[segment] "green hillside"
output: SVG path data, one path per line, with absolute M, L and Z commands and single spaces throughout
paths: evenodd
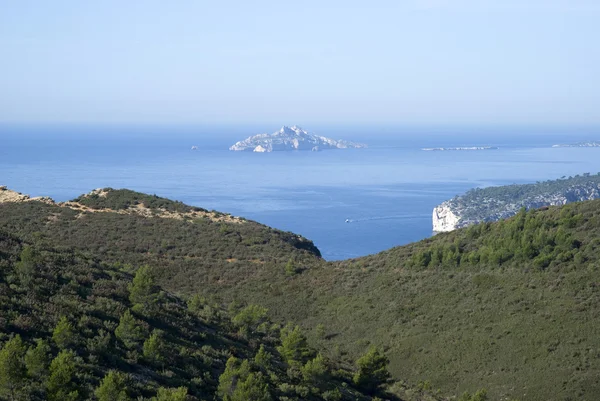
M 323 357 L 308 346 L 301 330 L 293 325 L 283 327 L 270 321 L 267 310 L 257 305 L 230 307 L 232 319 L 217 306 L 198 296 L 189 298 L 187 303 L 156 285 L 151 267 L 142 266 L 133 274 L 121 265 L 105 263 L 71 250 L 48 247 L 44 242 L 29 242 L 0 231 L 0 400 L 92 400 L 107 401 L 146 400 L 160 401 L 207 400 L 243 401 L 296 400 L 370 400 L 374 394 L 390 399 L 397 399 L 377 387 L 386 382 L 386 361 L 376 349 L 358 362 L 356 369 Z
M 265 306 L 275 322 L 293 321 L 301 325 L 311 344 L 327 357 L 350 366 L 372 344 L 383 348 L 390 361 L 391 374 L 414 391 L 398 391 L 405 399 L 417 399 L 424 388 L 449 396 L 486 387 L 491 400 L 596 400 L 600 394 L 600 271 L 600 200 L 524 212 L 507 221 L 477 225 L 367 257 L 332 263 L 323 261 L 310 241 L 254 223 L 232 223 L 208 219 L 173 219 L 112 212 L 84 212 L 35 202 L 0 205 L 0 227 L 48 246 L 71 248 L 125 269 L 148 264 L 156 274 L 157 283 L 180 297 L 200 294 L 222 307 L 234 301 Z

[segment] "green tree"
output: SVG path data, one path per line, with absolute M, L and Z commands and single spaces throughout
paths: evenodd
M 98 401 L 125 401 L 129 400 L 126 390 L 126 386 L 127 376 L 117 371 L 111 370 L 106 374 L 101 383 L 94 393 Z
M 280 333 L 281 337 L 281 345 L 278 350 L 285 360 L 290 364 L 304 363 L 305 359 L 311 355 L 311 352 L 308 346 L 307 341 L 299 326 L 294 326 L 289 324 L 282 328 Z
M 321 323 L 320 323 L 316 326 L 315 333 L 317 338 L 321 340 L 325 339 L 326 337 L 326 331 L 325 326 Z
M 26 348 L 20 336 L 16 335 L 5 343 L 0 352 L 0 392 L 7 396 L 11 401 L 16 400 L 21 392 L 22 385 L 26 377 L 25 366 L 23 359 L 26 351 Z
M 257 366 L 264 369 L 269 369 L 270 365 L 271 367 L 272 354 L 266 350 L 264 344 L 261 344 L 259 349 L 256 355 L 255 356 L 254 361 Z
M 20 255 L 20 259 L 15 265 L 15 271 L 20 281 L 23 286 L 28 287 L 31 283 L 34 277 L 37 263 L 39 262 L 39 256 L 35 249 L 29 246 L 25 246 L 22 251 Z
M 129 288 L 130 293 L 129 298 L 134 306 L 135 310 L 140 310 L 146 312 L 152 310 L 158 301 L 158 290 L 153 276 L 150 267 L 145 265 L 138 269 Z
M 59 321 L 52 334 L 52 338 L 56 345 L 61 349 L 65 349 L 73 343 L 75 338 L 73 325 L 69 321 L 65 315 Z
M 133 349 L 139 346 L 140 342 L 144 339 L 144 332 L 143 328 L 138 320 L 134 318 L 134 317 L 128 309 L 121 317 L 119 324 L 115 330 L 115 335 L 118 339 L 122 341 L 125 346 L 130 349 Z
M 74 382 L 76 367 L 76 354 L 71 350 L 62 350 L 50 364 L 50 374 L 46 384 L 48 396 L 48 399 L 52 401 L 74 401 L 79 398 L 79 394 Z
M 157 392 L 156 396 L 152 398 L 152 401 L 186 401 L 188 391 L 186 387 L 172 388 L 168 388 L 160 387 Z
M 385 383 L 389 379 L 390 375 L 387 369 L 387 365 L 389 364 L 389 359 L 377 347 L 371 346 L 366 354 L 357 360 L 356 364 L 358 369 L 353 378 L 354 383 L 358 386 L 372 393 L 377 390 L 380 385 Z
M 49 362 L 49 357 L 51 350 L 47 342 L 39 338 L 35 347 L 30 347 L 26 352 L 24 360 L 28 376 L 38 379 L 46 375 Z
M 154 330 L 149 338 L 144 342 L 143 347 L 143 354 L 146 359 L 151 362 L 156 363 L 164 363 L 165 359 L 164 353 L 165 351 L 165 343 L 162 337 L 162 333 L 158 330 Z
M 225 370 L 219 379 L 218 394 L 225 401 L 270 401 L 271 397 L 266 383 L 261 373 L 255 373 L 251 372 L 249 364 L 247 360 L 241 361 L 234 357 L 230 357 L 227 362 Z
M 268 385 L 265 381 L 262 374 L 260 373 L 250 373 L 244 380 L 239 383 L 231 397 L 225 400 L 236 401 L 269 401 L 272 399 L 268 389 Z
M 468 392 L 463 393 L 459 398 L 458 401 L 488 401 L 487 392 L 485 389 L 481 389 L 476 392 L 476 393 L 472 395 Z
M 293 276 L 297 274 L 298 272 L 298 270 L 296 266 L 295 265 L 294 261 L 290 258 L 286 264 L 285 267 L 285 271 L 286 275 L 291 276 Z
M 325 360 L 321 354 L 319 354 L 313 359 L 308 361 L 301 369 L 302 375 L 305 382 L 314 384 L 315 385 L 321 382 L 326 377 L 327 373 L 327 366 Z
M 267 316 L 268 310 L 261 306 L 252 304 L 242 309 L 232 320 L 234 324 L 243 330 L 252 332 L 256 331 L 257 327 L 261 324 L 267 321 Z

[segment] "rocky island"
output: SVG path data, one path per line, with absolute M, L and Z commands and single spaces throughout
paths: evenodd
M 600 142 L 596 141 L 593 141 L 589 142 L 580 142 L 569 144 L 558 144 L 551 146 L 554 148 L 576 147 L 600 147 Z
M 600 198 L 600 174 L 593 176 L 587 173 L 581 176 L 569 177 L 532 184 L 503 186 L 473 189 L 464 194 L 442 203 L 434 208 L 432 217 L 433 231 L 438 232 L 448 232 L 463 227 L 482 222 L 496 221 L 516 215 L 520 209 L 534 209 L 549 206 L 563 205 L 569 203 Z
M 317 151 L 325 149 L 351 149 L 366 148 L 368 145 L 342 140 L 336 140 L 322 136 L 315 135 L 308 132 L 297 126 L 288 127 L 284 125 L 280 130 L 272 134 L 258 134 L 236 143 L 228 149 L 235 151 L 269 152 L 278 151 L 287 151 L 300 150 Z
M 491 150 L 495 150 L 499 149 L 498 147 L 486 146 L 473 146 L 471 147 L 448 147 L 426 148 L 422 148 L 423 151 L 470 151 Z

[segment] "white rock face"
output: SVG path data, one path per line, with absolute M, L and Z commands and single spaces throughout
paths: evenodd
M 455 230 L 457 228 L 460 221 L 460 217 L 455 214 L 452 210 L 450 205 L 446 201 L 444 203 L 434 208 L 432 222 L 433 220 L 433 232 L 447 232 Z
M 574 202 L 598 199 L 600 198 L 600 176 L 586 178 L 580 177 L 535 184 L 515 185 L 497 188 L 478 189 L 444 202 L 434 208 L 432 218 L 433 232 L 447 232 L 477 223 L 498 221 L 514 216 L 523 208 L 527 210 L 550 206 L 559 206 Z M 552 185 L 552 189 L 547 191 L 534 189 Z M 524 191 L 532 195 L 522 195 Z M 497 189 L 506 189 L 498 193 Z
M 336 140 L 329 138 L 312 134 L 301 128 L 296 126 L 289 127 L 283 126 L 280 130 L 272 134 L 259 134 L 238 142 L 233 145 L 229 149 L 233 151 L 243 151 L 264 152 L 283 151 L 302 150 L 313 151 L 325 149 L 338 149 L 361 148 L 366 148 L 366 145 L 343 140 Z

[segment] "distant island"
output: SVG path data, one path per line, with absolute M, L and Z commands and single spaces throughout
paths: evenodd
M 600 142 L 596 141 L 593 141 L 589 142 L 580 142 L 569 144 L 556 144 L 551 147 L 555 148 L 576 147 L 600 147 Z
M 426 148 L 422 148 L 423 151 L 468 151 L 489 150 L 497 150 L 498 148 L 499 147 L 483 146 L 476 146 L 474 147 L 448 147 Z
M 465 194 L 444 202 L 434 208 L 432 217 L 433 231 L 438 232 L 446 232 L 482 222 L 498 221 L 516 215 L 521 208 L 529 209 L 536 209 L 541 207 L 563 205 L 574 202 L 596 199 L 600 198 L 600 174 L 594 175 L 587 173 L 581 176 L 569 177 L 532 184 L 499 186 L 500 187 L 477 188 L 469 191 Z
M 366 148 L 368 145 L 342 140 L 336 140 L 322 136 L 311 134 L 305 130 L 297 126 L 288 127 L 284 125 L 280 130 L 272 134 L 260 134 L 252 136 L 242 141 L 237 142 L 228 149 L 234 151 L 271 152 L 276 151 L 291 151 L 298 150 L 319 151 L 325 149 L 351 149 Z

